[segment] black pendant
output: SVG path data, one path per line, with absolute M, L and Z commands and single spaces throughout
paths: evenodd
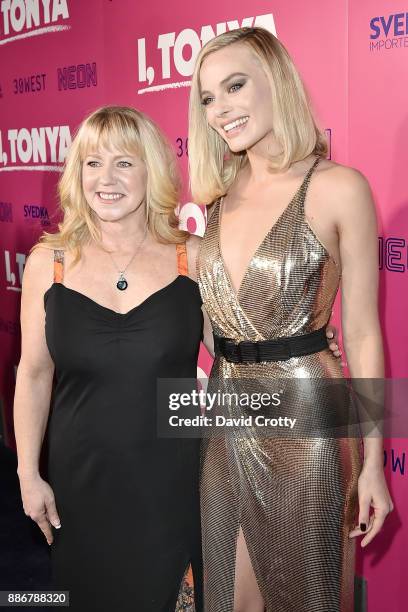
M 122 273 L 116 285 L 118 289 L 122 291 L 128 288 L 128 283 Z

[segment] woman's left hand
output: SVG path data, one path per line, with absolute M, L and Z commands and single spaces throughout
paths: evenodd
M 386 482 L 384 472 L 382 467 L 364 465 L 358 481 L 359 515 L 359 526 L 352 530 L 349 534 L 350 538 L 362 535 L 366 535 L 361 542 L 361 546 L 364 547 L 371 542 L 381 529 L 387 515 L 393 510 L 394 506 Z M 370 517 L 370 507 L 374 509 Z
M 329 348 L 332 352 L 335 357 L 341 357 L 342 353 L 338 346 L 337 329 L 335 326 L 329 324 L 326 328 L 326 336 Z

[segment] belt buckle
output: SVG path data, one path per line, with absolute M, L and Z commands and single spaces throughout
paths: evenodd
M 258 344 L 251 341 L 242 341 L 237 344 L 238 350 L 238 354 L 240 359 L 239 363 L 255 363 L 259 361 L 259 348 Z M 255 351 L 250 351 L 250 355 L 245 349 L 253 349 L 255 344 L 256 346 Z M 244 358 L 247 357 L 247 359 Z
M 226 360 L 232 363 L 242 363 L 242 358 L 240 350 L 239 344 L 235 343 L 232 339 L 221 337 L 219 340 L 219 345 L 220 351 Z

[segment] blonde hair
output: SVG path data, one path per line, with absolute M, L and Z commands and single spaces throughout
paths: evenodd
M 147 227 L 157 241 L 165 243 L 179 243 L 185 241 L 188 233 L 179 229 L 176 208 L 179 204 L 180 182 L 177 162 L 171 146 L 155 123 L 143 113 L 130 107 L 114 106 L 104 106 L 91 113 L 79 126 L 66 158 L 64 170 L 58 184 L 59 206 L 63 214 L 63 220 L 58 225 L 59 232 L 53 233 L 44 232 L 35 248 L 42 245 L 47 247 L 74 250 L 74 264 L 80 260 L 82 246 L 91 240 L 101 243 L 101 235 L 92 210 L 85 199 L 82 187 L 82 164 L 86 155 L 100 147 L 115 148 L 126 153 L 139 155 L 145 163 L 147 171 L 146 208 Z
M 228 146 L 219 134 L 207 124 L 204 107 L 201 101 L 200 80 L 200 70 L 205 59 L 211 54 L 232 44 L 244 44 L 252 50 L 265 72 L 271 87 L 271 111 L 273 115 L 275 137 L 282 150 L 281 154 L 270 158 L 270 169 L 276 171 L 284 171 L 293 163 L 303 159 L 312 153 L 323 157 L 327 156 L 327 143 L 324 134 L 319 130 L 313 117 L 309 100 L 298 72 L 285 48 L 274 35 L 260 27 L 249 28 L 245 27 L 224 33 L 209 41 L 202 49 L 198 55 L 192 80 L 189 110 L 189 153 L 190 187 L 194 200 L 202 204 L 209 204 L 226 193 L 233 182 L 239 170 L 247 161 L 247 152 L 234 153 L 230 151 Z

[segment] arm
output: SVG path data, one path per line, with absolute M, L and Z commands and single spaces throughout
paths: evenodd
M 378 404 L 372 379 L 384 379 L 383 347 L 378 312 L 378 261 L 377 224 L 374 205 L 368 183 L 358 172 L 345 168 L 339 168 L 336 184 L 337 211 L 337 223 L 342 271 L 342 322 L 345 350 L 352 379 L 356 379 L 356 385 L 373 407 Z M 362 546 L 368 544 L 380 530 L 387 514 L 392 508 L 392 503 L 385 480 L 383 469 L 383 442 L 381 433 L 377 430 L 373 430 L 371 421 L 371 432 L 364 432 L 364 462 L 359 481 L 359 496 L 360 510 L 359 523 L 362 527 L 351 532 L 351 537 L 365 533 L 367 526 L 369 531 L 362 542 Z M 373 416 L 364 412 L 364 407 L 360 414 L 362 422 Z M 374 509 L 374 514 L 369 522 L 369 512 L 370 504 Z
M 18 473 L 25 513 L 38 523 L 49 543 L 53 542 L 49 522 L 57 526 L 59 521 L 55 506 L 53 493 L 49 485 L 42 480 L 39 471 L 39 457 L 48 419 L 54 369 L 54 365 L 48 350 L 45 339 L 45 317 L 43 301 L 43 295 L 52 282 L 52 261 L 53 251 L 38 247 L 27 260 L 23 278 L 21 309 L 22 350 L 20 362 L 18 367 L 14 405 L 14 422 L 18 459 Z

